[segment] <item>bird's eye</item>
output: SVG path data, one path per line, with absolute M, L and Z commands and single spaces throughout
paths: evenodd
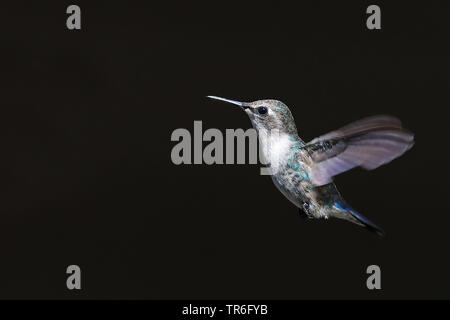
M 267 113 L 268 111 L 267 107 L 261 106 L 262 107 L 258 107 L 257 110 L 259 114 L 263 115 Z

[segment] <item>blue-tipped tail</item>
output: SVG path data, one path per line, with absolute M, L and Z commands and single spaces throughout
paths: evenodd
M 351 214 L 353 218 L 354 218 L 366 228 L 370 231 L 377 233 L 380 236 L 384 236 L 385 232 L 379 227 L 361 214 L 352 208 L 342 199 L 338 199 L 334 201 L 334 206 L 339 209 L 347 212 Z

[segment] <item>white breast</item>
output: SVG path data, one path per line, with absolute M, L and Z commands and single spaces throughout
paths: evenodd
M 269 135 L 266 130 L 263 132 L 259 131 L 260 146 L 265 162 L 271 166 L 272 174 L 276 174 L 281 166 L 286 160 L 289 150 L 293 143 L 288 134 L 280 134 L 277 132 L 273 132 Z

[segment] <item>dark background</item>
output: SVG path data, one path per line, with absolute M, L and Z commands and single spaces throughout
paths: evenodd
M 208 299 L 389 298 L 450 298 L 449 214 L 446 178 L 449 77 L 449 11 L 439 1 L 398 2 L 303 1 L 293 5 L 262 1 L 232 5 L 224 2 L 153 5 L 143 1 L 85 1 L 33 2 L 10 1 L 0 4 L 1 55 L 0 178 L 0 298 L 43 298 Z M 355 169 L 335 179 L 343 195 L 352 206 L 386 230 L 384 239 L 344 221 L 302 221 L 296 210 L 274 187 L 269 177 L 259 175 L 259 165 L 172 165 L 170 157 L 172 131 L 179 127 L 193 131 L 193 120 L 203 120 L 203 128 L 250 128 L 248 117 L 236 108 L 204 98 L 209 94 L 247 101 L 269 98 L 281 100 L 291 107 L 301 137 L 307 140 L 359 118 L 380 113 L 394 114 L 416 135 L 416 145 L 402 157 L 374 171 Z M 66 266 L 77 263 L 82 269 L 82 291 L 69 291 L 66 287 Z M 82 9 L 82 31 L 69 31 L 66 27 L 66 7 L 74 2 Z M 382 9 L 382 30 L 370 31 L 366 28 L 366 7 L 376 2 Z M 382 291 L 369 291 L 366 287 L 366 268 L 375 263 L 382 269 Z

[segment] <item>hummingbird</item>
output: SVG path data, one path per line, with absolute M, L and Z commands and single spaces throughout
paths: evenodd
M 269 164 L 272 181 L 280 192 L 297 207 L 302 218 L 313 219 L 339 218 L 354 223 L 376 233 L 380 236 L 384 236 L 384 231 L 379 227 L 354 209 L 344 200 L 333 181 L 333 177 L 355 167 L 361 167 L 367 170 L 371 170 L 387 163 L 400 156 L 412 147 L 414 143 L 414 135 L 409 131 L 403 128 L 400 119 L 390 115 L 377 115 L 364 118 L 346 125 L 338 129 L 317 137 L 306 143 L 299 137 L 296 125 L 290 109 L 281 101 L 270 99 L 260 100 L 252 102 L 242 102 L 214 96 L 206 96 L 209 98 L 219 100 L 239 106 L 249 117 L 254 128 L 258 135 L 263 158 Z

